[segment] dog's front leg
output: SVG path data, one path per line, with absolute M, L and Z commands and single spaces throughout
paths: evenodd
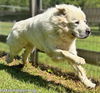
M 66 51 L 58 49 L 57 51 L 56 49 L 56 52 L 61 53 L 65 59 L 69 60 L 74 63 L 77 64 L 85 64 L 85 59 L 76 55 L 73 54 L 68 51 Z
M 90 88 L 93 88 L 97 85 L 93 83 L 87 78 L 86 73 L 84 69 L 80 64 L 86 63 L 85 62 L 85 60 L 83 58 L 79 57 L 75 54 L 71 54 L 70 52 L 58 49 L 57 48 L 55 56 L 56 55 L 58 54 L 58 59 L 60 54 L 60 57 L 63 57 L 65 59 L 69 60 L 71 65 L 73 66 L 77 73 L 79 78 L 80 78 L 81 82 L 83 82 L 83 84 Z M 62 53 L 62 56 L 61 55 Z M 81 61 L 81 62 L 80 63 L 80 61 Z
M 84 69 L 81 65 L 76 64 L 72 64 L 72 65 L 77 72 L 78 76 L 81 81 L 81 83 L 82 81 L 85 86 L 86 84 L 86 87 L 93 88 L 97 85 L 93 83 L 92 84 L 91 80 L 88 79 L 86 75 L 86 73 Z
M 88 79 L 86 75 L 86 73 L 84 69 L 80 64 L 84 64 L 85 62 L 86 61 L 82 58 L 77 56 L 77 55 L 69 53 L 71 52 L 61 50 L 57 50 L 57 51 L 62 53 L 63 54 L 65 58 L 69 59 L 70 63 L 71 65 L 72 63 L 72 65 L 76 71 L 78 75 L 79 79 L 80 77 L 81 82 L 83 82 L 83 84 L 90 88 L 93 88 L 97 85 L 93 83 L 92 84 L 91 80 Z M 73 63 L 73 61 L 74 61 L 74 62 Z M 79 62 L 78 63 L 78 61 L 79 61 Z M 81 61 L 81 62 L 80 63 L 80 61 Z

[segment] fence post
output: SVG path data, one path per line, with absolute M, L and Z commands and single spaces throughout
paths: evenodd
M 42 11 L 42 0 L 29 0 L 30 13 L 32 17 L 33 16 L 37 15 L 40 11 L 41 9 Z
M 41 7 L 42 9 L 42 0 L 31 0 L 29 1 L 30 5 L 30 10 L 31 16 L 34 16 L 38 14 L 40 10 Z M 38 50 L 36 49 L 31 53 L 31 57 L 30 55 L 31 59 L 32 65 L 36 67 L 38 66 Z

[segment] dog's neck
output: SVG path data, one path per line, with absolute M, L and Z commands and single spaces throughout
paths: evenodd
M 76 38 L 74 37 L 68 33 L 64 34 L 65 33 L 61 34 L 60 35 L 57 41 L 59 42 L 56 43 L 57 47 L 58 48 L 59 48 L 63 50 L 67 50 L 68 51 L 73 49 L 70 49 L 73 44 L 75 45 Z

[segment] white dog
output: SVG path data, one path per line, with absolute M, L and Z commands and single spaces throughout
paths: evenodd
M 28 56 L 31 51 L 35 48 L 36 48 L 43 51 L 55 61 L 64 60 L 68 60 L 69 62 L 74 68 L 77 72 L 80 79 L 86 86 L 91 88 L 95 87 L 95 84 L 90 81 L 87 77 L 85 72 L 81 65 L 84 64 L 85 64 L 85 60 L 77 55 L 75 41 L 76 43 L 76 38 L 84 38 L 88 37 L 90 33 L 90 29 L 86 23 L 86 17 L 85 15 L 80 8 L 78 8 L 72 5 L 60 4 L 62 5 L 56 5 L 56 7 L 48 9 L 47 11 L 34 17 L 24 20 L 17 22 L 14 26 L 12 30 L 13 30 L 9 35 L 7 39 L 7 44 L 9 45 L 10 49 L 10 53 L 6 59 L 9 64 L 12 60 L 13 62 L 13 57 L 19 53 L 24 47 L 25 49 L 25 51 L 23 55 L 23 59 L 24 65 L 28 60 Z

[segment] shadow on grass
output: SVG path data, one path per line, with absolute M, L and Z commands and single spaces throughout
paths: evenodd
M 40 76 L 34 75 L 32 75 L 26 72 L 21 71 L 21 69 L 24 67 L 22 65 L 10 66 L 10 67 L 6 65 L 2 64 L 0 64 L 0 70 L 4 70 L 8 72 L 10 75 L 11 73 L 11 76 L 21 81 L 33 83 L 38 86 L 41 87 L 48 89 L 52 89 L 58 92 L 59 93 L 63 93 L 63 89 L 64 89 L 66 93 L 79 93 L 79 92 L 66 87 L 64 85 L 60 84 L 58 84 L 52 81 L 48 81 L 44 79 Z M 59 88 L 60 86 L 61 88 Z M 62 88 L 62 90 L 60 89 Z
M 48 72 L 48 68 L 49 69 L 52 71 L 48 73 L 50 73 L 54 74 L 58 76 L 62 76 L 66 79 L 72 80 L 76 82 L 79 82 L 80 80 L 78 76 L 74 74 L 76 73 L 72 72 L 64 72 L 60 69 L 56 67 L 53 67 L 45 64 L 41 64 L 40 61 L 38 65 L 41 70 L 44 70 Z M 100 81 L 96 80 L 92 78 L 91 77 L 91 81 L 96 84 L 96 87 L 100 86 Z

